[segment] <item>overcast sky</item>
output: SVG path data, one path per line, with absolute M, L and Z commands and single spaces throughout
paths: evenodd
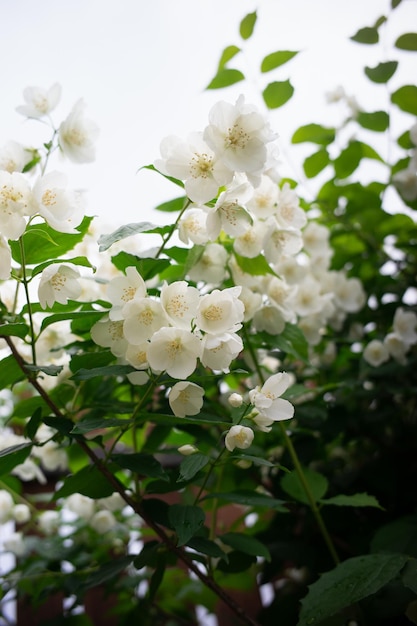
M 385 52 L 378 46 L 361 46 L 348 40 L 360 27 L 372 25 L 391 6 L 388 0 L 223 0 L 28 0 L 0 0 L 0 57 L 2 61 L 2 95 L 0 103 L 0 146 L 10 138 L 30 144 L 31 137 L 49 138 L 35 133 L 36 122 L 27 122 L 13 110 L 23 102 L 22 91 L 29 84 L 47 88 L 57 81 L 62 85 L 62 100 L 53 119 L 58 123 L 67 115 L 75 101 L 81 97 L 86 101 L 88 114 L 100 127 L 96 163 L 74 167 L 56 160 L 52 165 L 69 173 L 71 185 L 88 189 L 88 213 L 99 215 L 103 221 L 118 225 L 152 218 L 151 209 L 155 204 L 178 194 L 177 189 L 163 185 L 155 173 L 136 171 L 141 165 L 152 163 L 159 155 L 159 142 L 168 134 L 186 135 L 190 131 L 204 129 L 211 104 L 220 99 L 232 101 L 242 92 L 247 100 L 262 105 L 260 94 L 268 81 L 291 79 L 296 91 L 295 98 L 272 114 L 271 123 L 282 139 L 283 155 L 288 154 L 287 144 L 292 132 L 302 124 L 313 121 L 330 122 L 341 114 L 325 104 L 324 93 L 340 85 L 357 97 L 366 110 L 376 110 L 382 103 L 368 101 L 368 80 L 363 78 L 363 65 L 373 66 L 390 56 L 389 46 L 399 33 L 415 29 L 409 25 L 416 23 L 417 7 L 415 0 L 405 0 L 394 12 L 385 36 Z M 222 49 L 232 43 L 244 49 L 231 65 L 239 68 L 252 79 L 225 90 L 208 92 L 203 90 L 214 74 Z M 300 54 L 282 68 L 261 76 L 258 69 L 264 55 L 277 50 L 301 50 Z M 240 19 L 253 10 L 258 10 L 258 22 L 252 39 L 243 43 L 238 34 Z M 296 162 L 299 153 L 291 147 L 290 154 Z M 155 220 L 160 222 L 164 216 L 158 214 Z

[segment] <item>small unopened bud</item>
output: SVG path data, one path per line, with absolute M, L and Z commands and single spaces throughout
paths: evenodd
M 237 393 L 232 393 L 228 398 L 229 403 L 232 407 L 237 408 L 241 406 L 243 402 L 243 399 L 241 395 Z
M 188 444 L 186 444 L 178 448 L 178 452 L 183 455 L 186 456 L 192 455 L 193 454 L 197 452 L 198 450 L 195 446 Z

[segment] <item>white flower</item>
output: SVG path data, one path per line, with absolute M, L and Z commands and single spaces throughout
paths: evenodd
M 170 284 L 164 283 L 161 289 L 160 300 L 163 308 L 171 324 L 181 328 L 191 329 L 191 321 L 195 318 L 198 303 L 200 296 L 198 289 L 194 287 L 189 286 L 186 281 L 177 281 Z
M 250 401 L 258 411 L 261 416 L 268 419 L 272 422 L 285 420 L 293 418 L 294 412 L 294 407 L 290 402 L 280 397 L 288 388 L 292 383 L 291 376 L 285 372 L 280 372 L 269 377 L 261 388 L 257 387 L 249 392 L 249 397 Z
M 202 348 L 200 339 L 189 331 L 183 329 L 170 327 L 163 327 L 154 334 L 151 338 L 147 352 L 148 360 L 150 367 L 156 372 L 166 371 L 171 377 L 179 379 L 185 379 L 193 373 L 197 364 L 197 360 L 201 355 Z
M 120 357 L 125 355 L 128 345 L 128 343 L 123 333 L 123 320 L 114 321 L 110 320 L 108 316 L 105 316 L 93 325 L 90 332 L 92 338 L 95 343 L 103 347 L 109 347 L 111 351 L 115 356 Z
M 251 428 L 239 425 L 235 425 L 230 428 L 226 435 L 225 440 L 225 445 L 227 450 L 232 451 L 236 448 L 243 449 L 249 448 L 253 441 L 254 437 L 254 433 Z
M 411 160 L 408 167 L 394 174 L 393 179 L 392 179 L 395 186 L 402 197 L 407 201 L 414 201 L 417 197 L 417 175 L 416 164 L 414 160 Z
M 303 237 L 304 247 L 306 251 L 313 255 L 317 253 L 321 253 L 323 249 L 328 247 L 329 238 L 330 234 L 329 230 L 325 227 L 315 222 L 309 222 L 303 232 Z
M 199 413 L 203 405 L 204 389 L 194 383 L 185 381 L 182 381 L 177 383 L 172 387 L 168 398 L 171 409 L 176 417 L 181 417 L 196 415 Z
M 395 313 L 393 323 L 394 332 L 398 334 L 406 344 L 411 345 L 415 344 L 417 341 L 417 334 L 416 330 L 417 322 L 417 316 L 414 312 L 410 311 L 405 311 L 401 308 L 398 308 Z
M 31 204 L 31 193 L 29 185 L 24 175 L 18 172 L 14 172 L 0 171 L 0 234 L 7 239 L 16 240 L 22 235 L 26 227 L 26 223 L 25 216 L 33 214 L 33 210 Z
M 241 395 L 242 394 L 237 393 L 233 393 L 232 392 L 228 398 L 228 402 L 231 406 L 235 408 L 239 408 L 243 403 L 243 399 Z
M 19 503 L 14 506 L 12 512 L 12 516 L 15 521 L 20 524 L 25 523 L 30 520 L 31 516 L 30 510 L 29 506 L 23 503 Z
M 47 90 L 37 86 L 30 86 L 24 89 L 23 96 L 26 103 L 27 104 L 16 107 L 17 112 L 29 118 L 40 118 L 50 113 L 58 104 L 61 96 L 61 86 L 56 82 L 52 87 Z
M 381 341 L 376 339 L 371 341 L 370 341 L 363 351 L 363 357 L 367 363 L 374 367 L 377 367 L 389 360 L 390 355 L 387 346 Z
M 4 490 L 0 490 L 0 523 L 3 523 L 10 519 L 12 515 L 12 511 L 14 506 L 14 502 L 12 496 L 8 491 Z
M 197 282 L 202 281 L 211 284 L 218 284 L 223 280 L 226 274 L 226 265 L 228 254 L 224 247 L 222 245 L 215 243 L 209 243 L 206 246 L 201 256 L 195 265 L 189 270 L 189 277 Z
M 238 182 L 225 191 L 221 193 L 213 209 L 209 210 L 207 217 L 206 226 L 207 232 L 211 240 L 216 239 L 222 230 L 229 235 L 233 237 L 241 235 L 248 229 L 252 222 L 252 218 L 246 210 L 244 206 L 251 196 L 253 192 L 253 187 L 246 182 Z
M 123 328 L 124 335 L 128 342 L 135 345 L 139 345 L 152 337 L 152 335 L 162 327 L 167 325 L 168 321 L 163 308 L 160 302 L 148 297 L 143 297 L 134 299 L 127 303 L 123 310 L 124 319 Z
M 243 286 L 242 291 L 239 297 L 244 305 L 244 321 L 246 322 L 252 319 L 256 312 L 262 305 L 262 295 L 251 290 L 249 287 Z
M 81 285 L 78 281 L 80 275 L 78 271 L 67 265 L 62 265 L 52 264 L 44 269 L 41 275 L 38 291 L 39 302 L 44 310 L 47 306 L 52 307 L 55 302 L 65 305 L 68 299 L 76 299 L 81 295 L 82 291 Z
M 274 182 L 273 182 L 269 176 L 262 176 L 260 184 L 255 189 L 252 197 L 247 204 L 248 208 L 257 218 L 265 220 L 276 213 L 278 203 L 279 189 L 278 185 Z
M 52 510 L 48 510 L 41 513 L 38 518 L 38 524 L 41 531 L 46 535 L 50 536 L 56 533 L 59 527 L 60 521 L 60 515 L 58 511 Z
M 241 235 L 236 237 L 233 244 L 234 250 L 241 256 L 249 258 L 254 258 L 261 253 L 266 233 L 266 227 L 264 222 L 256 221 Z
M 12 552 L 15 556 L 19 557 L 24 555 L 25 551 L 25 546 L 23 534 L 20 532 L 12 532 L 8 537 L 3 540 L 3 545 L 5 550 Z
M 198 307 L 196 320 L 199 328 L 207 333 L 214 334 L 233 333 L 241 328 L 244 314 L 244 307 L 243 303 L 239 298 L 241 291 L 241 286 L 220 290 L 216 289 L 212 292 L 201 297 Z
M 240 337 L 234 333 L 227 333 L 219 335 L 214 335 L 206 334 L 203 339 L 203 352 L 201 357 L 201 361 L 203 365 L 217 371 L 222 371 L 227 374 L 230 370 L 230 364 L 239 354 L 243 349 L 243 343 Z
M 223 161 L 230 170 L 236 172 L 244 172 L 249 176 L 253 175 L 259 176 L 264 168 L 268 155 L 266 145 L 277 137 L 271 130 L 266 118 L 253 106 L 245 104 L 244 97 L 240 95 L 235 105 L 225 102 L 219 102 L 213 106 L 209 114 L 209 123 L 204 132 L 204 139 L 212 149 Z
M 10 173 L 15 172 L 22 172 L 24 167 L 30 160 L 29 152 L 25 149 L 23 145 L 15 141 L 9 140 L 0 150 L 0 170 L 4 170 Z
M 285 329 L 285 319 L 281 310 L 276 306 L 271 304 L 262 306 L 255 312 L 252 319 L 255 328 L 259 331 L 264 331 L 272 335 L 278 335 Z
M 127 505 L 122 497 L 118 492 L 114 492 L 109 496 L 96 500 L 96 504 L 102 509 L 108 510 L 113 512 L 120 511 Z
M 116 524 L 116 520 L 112 512 L 108 510 L 100 510 L 95 513 L 90 520 L 90 525 L 94 530 L 100 534 L 103 534 L 111 530 Z
M 297 314 L 301 316 L 305 316 L 315 314 L 323 311 L 326 305 L 333 296 L 330 294 L 321 294 L 321 286 L 319 282 L 310 276 L 307 276 L 302 283 L 298 285 L 298 289 L 295 291 L 290 300 L 290 305 Z
M 384 340 L 384 344 L 388 350 L 389 354 L 398 362 L 403 365 L 405 365 L 407 361 L 406 359 L 406 355 L 409 349 L 409 345 L 405 343 L 401 336 L 394 332 L 392 332 L 385 336 Z
M 282 255 L 295 255 L 302 249 L 303 243 L 302 237 L 300 231 L 293 229 L 285 229 L 281 228 L 275 218 L 269 218 L 266 223 L 266 233 L 264 239 L 264 250 L 265 258 L 271 263 L 278 263 Z
M 149 343 L 145 341 L 137 345 L 131 344 L 128 345 L 125 356 L 126 360 L 134 367 L 138 370 L 146 370 L 149 366 L 147 359 L 147 350 Z
M 71 511 L 77 515 L 81 518 L 87 521 L 91 519 L 95 511 L 95 501 L 87 496 L 78 493 L 74 493 L 67 497 L 65 501 L 65 506 Z
M 114 277 L 107 286 L 107 297 L 113 306 L 109 314 L 111 320 L 119 320 L 123 319 L 123 309 L 126 304 L 136 298 L 143 298 L 147 295 L 147 290 L 145 282 L 142 277 L 134 266 L 130 266 L 125 269 L 125 275 Z
M 50 472 L 53 472 L 67 469 L 68 465 L 68 458 L 65 449 L 60 447 L 55 441 L 49 441 L 34 450 L 34 455 L 39 458 L 44 469 Z
M 76 163 L 86 163 L 94 161 L 95 157 L 95 144 L 98 134 L 98 128 L 96 124 L 85 117 L 84 113 L 85 109 L 85 103 L 80 99 L 74 106 L 67 118 L 61 124 L 59 130 L 59 145 L 66 156 L 72 161 Z
M 291 189 L 288 183 L 285 183 L 283 187 L 279 192 L 277 212 L 276 213 L 276 218 L 279 224 L 284 228 L 291 228 L 299 229 L 304 227 L 307 222 L 307 217 L 305 212 L 299 207 L 299 199 L 295 191 Z
M 282 314 L 284 319 L 292 323 L 295 323 L 296 317 L 291 306 L 291 297 L 294 297 L 296 291 L 296 287 L 292 285 L 288 285 L 285 280 L 283 280 L 275 276 L 272 276 L 267 288 L 267 292 L 268 296 L 279 309 Z
M 77 232 L 76 228 L 82 221 L 84 214 L 83 208 L 80 201 L 80 195 L 74 191 L 67 189 L 67 180 L 65 175 L 59 172 L 53 171 L 39 178 L 35 184 L 33 190 L 33 196 L 37 206 L 38 212 L 53 229 L 59 232 L 72 234 Z
M 185 211 L 178 225 L 178 234 L 179 238 L 183 243 L 188 244 L 190 241 L 195 244 L 200 245 L 204 245 L 209 239 L 206 227 L 206 221 L 207 215 L 205 211 L 199 208 L 190 208 Z
M 184 445 L 179 447 L 178 450 L 179 453 L 185 456 L 189 456 L 197 452 L 198 452 L 198 448 L 195 446 L 190 444 L 186 444 Z
M 189 198 L 194 202 L 204 204 L 217 196 L 219 187 L 226 185 L 231 181 L 233 174 L 216 156 L 205 142 L 201 133 L 196 132 L 189 135 L 187 143 L 173 136 L 165 138 L 161 144 L 161 150 L 162 160 L 158 160 L 155 164 L 156 168 L 164 173 L 185 181 L 185 190 Z
M 0 280 L 7 280 L 10 278 L 12 257 L 11 254 L 11 250 L 7 240 L 2 236 L 0 234 Z
M 350 313 L 359 311 L 364 305 L 366 301 L 366 298 L 361 281 L 355 277 L 351 278 L 347 278 L 342 272 L 338 272 L 333 287 L 333 292 L 336 305 L 346 312 Z

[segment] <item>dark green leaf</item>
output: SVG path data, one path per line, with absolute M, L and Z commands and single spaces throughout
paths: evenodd
M 279 349 L 288 354 L 291 354 L 297 358 L 301 359 L 304 361 L 308 361 L 308 343 L 303 333 L 298 326 L 294 324 L 286 323 L 284 330 L 280 335 L 274 337 L 274 347 Z
M 21 464 L 26 460 L 30 453 L 33 446 L 33 443 L 24 443 L 17 445 L 13 446 L 4 449 L 0 451 L 0 477 L 4 474 L 8 474 L 17 466 Z
M 403 584 L 417 594 L 417 559 L 412 559 L 407 563 L 401 576 Z
M 312 123 L 298 128 L 294 133 L 291 140 L 294 143 L 310 142 L 322 145 L 327 145 L 333 142 L 335 138 L 335 129 L 330 127 L 324 127 L 318 124 Z
M 86 380 L 97 377 L 110 376 L 125 376 L 133 371 L 135 371 L 133 367 L 129 365 L 111 365 L 102 367 L 97 367 L 90 369 L 81 369 L 76 372 L 71 378 L 73 380 Z
M 400 135 L 397 140 L 398 145 L 404 149 L 409 150 L 414 148 L 414 144 L 411 140 L 409 131 L 406 131 Z
M 163 212 L 174 212 L 181 211 L 184 207 L 185 203 L 187 199 L 184 195 L 180 197 L 176 198 L 158 205 L 154 209 Z
M 395 45 L 397 48 L 410 51 L 417 51 L 417 33 L 405 33 L 396 40 Z
M 219 62 L 218 67 L 218 71 L 222 70 L 230 60 L 236 56 L 240 51 L 241 49 L 238 47 L 234 45 L 230 45 L 225 48 L 222 53 Z
M 263 96 L 265 103 L 269 109 L 273 109 L 278 108 L 284 105 L 292 96 L 294 92 L 294 89 L 289 80 L 284 81 L 276 81 L 268 84 L 263 92 Z
M 309 504 L 309 500 L 302 483 L 296 471 L 294 470 L 282 476 L 281 483 L 282 489 L 290 496 L 294 499 L 305 504 Z M 311 494 L 315 501 L 319 501 L 325 494 L 328 488 L 328 481 L 325 476 L 309 468 L 303 468 L 303 473 Z
M 265 56 L 261 64 L 261 72 L 265 73 L 274 69 L 286 63 L 299 53 L 297 51 L 276 51 Z
M 82 589 L 84 590 L 97 587 L 108 581 L 117 579 L 117 576 L 127 568 L 131 563 L 133 559 L 133 555 L 129 555 L 112 559 L 99 566 L 99 568 L 89 574 L 82 584 Z
M 141 476 L 145 476 L 154 478 L 158 478 L 162 480 L 169 480 L 160 462 L 150 455 L 142 453 L 133 453 L 131 454 L 114 454 L 110 457 L 115 463 L 124 469 L 127 469 Z
M 372 113 L 360 111 L 356 117 L 357 122 L 364 128 L 378 132 L 384 132 L 389 126 L 389 115 L 384 111 L 377 111 Z
M 217 492 L 208 494 L 205 499 L 217 498 L 216 499 L 252 507 L 264 507 L 276 511 L 286 513 L 289 511 L 283 506 L 285 502 L 253 491 L 241 490 L 235 490 L 237 491 L 225 492 Z
M 133 563 L 135 568 L 139 570 L 146 566 L 151 567 L 156 567 L 157 557 L 158 553 L 161 547 L 161 543 L 156 540 L 145 542 L 141 551 L 134 559 Z
M 257 14 L 255 10 L 255 12 L 247 14 L 240 22 L 239 31 L 241 37 L 245 40 L 249 39 L 252 36 L 256 22 L 257 18 Z
M 329 164 L 330 160 L 329 154 L 326 149 L 322 149 L 317 152 L 311 155 L 304 160 L 303 167 L 305 173 L 308 178 L 312 178 L 316 176 Z
M 246 571 L 256 563 L 256 557 L 239 551 L 232 551 L 227 554 L 227 561 L 222 559 L 218 562 L 217 568 L 219 571 L 224 572 L 228 574 L 234 574 Z
M 79 320 L 88 320 L 89 324 L 89 328 L 97 321 L 103 316 L 103 313 L 97 311 L 92 310 L 88 311 L 80 311 L 59 313 L 50 315 L 44 318 L 41 325 L 41 329 L 42 331 L 52 324 L 65 320 Z
M 47 425 L 61 433 L 67 435 L 69 435 L 73 428 L 74 424 L 70 419 L 64 417 L 50 416 L 45 416 L 42 421 Z
M 25 338 L 28 333 L 29 329 L 27 325 L 23 323 L 8 323 L 4 324 L 0 324 L 0 336 L 17 336 L 21 338 Z
M 79 493 L 94 499 L 104 498 L 113 494 L 115 490 L 113 486 L 96 466 L 90 465 L 83 468 L 76 473 L 65 478 L 63 486 L 54 494 L 53 499 L 55 500 L 66 497 L 74 493 Z
M 168 514 L 170 523 L 176 532 L 178 537 L 178 546 L 181 546 L 187 543 L 201 528 L 204 525 L 205 517 L 204 511 L 200 507 L 188 505 L 175 504 L 170 506 Z
M 399 6 L 399 4 L 403 1 L 401 0 L 391 0 L 391 7 L 394 9 Z
M 309 586 L 309 591 L 306 597 L 301 600 L 302 606 L 298 626 L 310 626 L 336 614 L 345 608 L 352 605 L 377 592 L 397 576 L 408 560 L 408 556 L 393 554 L 372 554 L 370 555 L 351 558 L 340 564 L 333 570 L 322 575 L 318 581 Z
M 215 542 L 205 538 L 196 536 L 192 538 L 187 542 L 187 546 L 203 554 L 205 554 L 213 558 L 224 558 L 227 562 L 227 555 Z
M 148 280 L 153 277 L 162 272 L 168 267 L 170 266 L 170 261 L 167 259 L 141 258 L 125 252 L 121 252 L 112 257 L 112 262 L 119 270 L 124 271 L 127 267 L 131 266 L 135 267 L 144 280 Z
M 184 458 L 181 463 L 180 467 L 180 471 L 179 475 L 178 482 L 190 480 L 192 478 L 203 468 L 207 465 L 210 459 L 206 456 L 200 453 L 196 453 L 191 455 Z
M 107 418 L 91 416 L 87 416 L 79 421 L 75 424 L 71 431 L 72 434 L 82 434 L 90 432 L 96 430 L 100 429 L 113 428 L 126 428 L 131 423 L 130 421 L 118 418 Z
M 402 110 L 413 115 L 417 115 L 417 86 L 413 85 L 405 85 L 394 92 L 391 96 L 391 101 L 395 104 Z
M 113 354 L 109 351 L 102 351 L 98 352 L 92 352 L 81 354 L 73 355 L 69 365 L 70 369 L 73 373 L 81 369 L 88 369 L 98 367 L 102 367 L 107 365 L 112 362 L 115 358 Z
M 365 27 L 358 30 L 356 34 L 351 37 L 350 39 L 356 42 L 364 44 L 376 44 L 379 40 L 379 36 L 378 32 L 376 28 L 369 27 Z
M 233 85 L 234 84 L 241 81 L 245 78 L 244 74 L 239 70 L 231 68 L 224 68 L 219 71 L 207 86 L 206 89 L 218 89 Z
M 352 507 L 372 507 L 376 508 L 383 509 L 380 505 L 375 497 L 367 494 L 368 493 L 358 493 L 353 495 L 344 495 L 340 494 L 330 498 L 324 499 L 320 499 L 320 503 L 324 505 L 349 506 Z
M 71 234 L 61 233 L 54 230 L 46 224 L 29 225 L 26 230 L 23 236 L 23 241 L 25 253 L 25 260 L 28 265 L 36 265 L 54 258 L 59 258 L 66 253 L 74 248 L 78 243 L 82 241 L 86 233 L 93 218 L 89 217 L 85 217 L 80 225 L 76 229 L 78 234 Z M 19 241 L 10 241 L 13 259 L 20 264 L 22 263 L 21 253 Z
M 13 355 L 11 355 L 0 361 L 0 389 L 8 388 L 15 384 L 16 382 L 20 381 L 26 377 L 17 363 Z
M 35 436 L 39 426 L 42 421 L 42 408 L 38 406 L 29 420 L 26 424 L 25 429 L 25 436 L 32 440 L 33 440 Z
M 417 557 L 417 520 L 416 516 L 407 516 L 395 520 L 379 528 L 372 539 L 370 552 L 399 553 L 406 554 L 410 556 Z
M 266 546 L 257 539 L 255 537 L 241 533 L 229 532 L 219 536 L 221 541 L 235 550 L 240 551 L 253 556 L 259 556 L 265 558 L 268 562 L 272 559 L 269 551 Z
M 366 67 L 364 68 L 365 73 L 370 80 L 376 83 L 386 83 L 392 77 L 396 70 L 398 65 L 398 61 L 389 61 L 380 63 L 374 68 Z
M 148 232 L 157 226 L 149 222 L 141 222 L 139 223 L 131 223 L 120 227 L 108 235 L 101 235 L 98 240 L 99 250 L 101 252 L 105 251 L 115 243 L 120 241 L 128 237 L 138 234 Z

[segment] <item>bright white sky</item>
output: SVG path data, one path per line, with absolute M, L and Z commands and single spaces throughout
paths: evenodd
M 168 134 L 186 135 L 191 131 L 204 129 L 211 104 L 220 99 L 232 101 L 242 92 L 247 100 L 261 105 L 260 92 L 269 81 L 290 79 L 297 90 L 295 98 L 272 114 L 271 124 L 281 137 L 283 154 L 288 154 L 288 141 L 295 129 L 302 124 L 315 121 L 329 124 L 340 118 L 340 111 L 325 104 L 324 93 L 340 85 L 355 95 L 364 109 L 375 110 L 384 106 L 386 95 L 383 86 L 372 87 L 373 101 L 368 97 L 369 81 L 363 77 L 363 68 L 391 58 L 390 45 L 400 33 L 416 30 L 417 6 L 416 0 L 405 0 L 394 12 L 385 36 L 387 49 L 384 54 L 380 47 L 355 44 L 347 39 L 360 28 L 373 25 L 378 17 L 389 10 L 390 0 L 205 0 L 0 0 L 0 56 L 3 68 L 2 95 L 0 106 L 0 146 L 11 138 L 27 144 L 34 140 L 35 127 L 43 133 L 43 127 L 35 122 L 27 122 L 13 110 L 23 102 L 22 93 L 25 86 L 36 85 L 47 88 L 59 81 L 63 89 L 62 102 L 53 117 L 58 124 L 68 113 L 76 100 L 82 96 L 88 106 L 88 116 L 96 121 L 101 129 L 95 164 L 75 166 L 55 160 L 53 166 L 68 173 L 71 186 L 88 189 L 88 213 L 100 216 L 104 222 L 115 225 L 152 219 L 161 223 L 166 216 L 150 212 L 153 206 L 178 194 L 178 190 L 150 172 L 135 172 L 142 165 L 151 163 L 158 157 L 160 140 Z M 204 88 L 213 77 L 222 49 L 232 43 L 245 49 L 232 63 L 252 79 L 225 90 L 205 92 Z M 277 50 L 303 50 L 297 57 L 277 70 L 261 76 L 258 69 L 264 55 Z M 252 40 L 241 42 L 238 31 L 240 20 L 257 8 L 258 21 Z M 290 147 L 289 154 L 294 162 L 300 161 L 298 147 Z M 381 102 L 375 102 L 375 89 L 381 96 Z M 394 59 L 401 57 L 401 52 L 395 51 Z M 41 142 L 49 138 L 41 134 Z

